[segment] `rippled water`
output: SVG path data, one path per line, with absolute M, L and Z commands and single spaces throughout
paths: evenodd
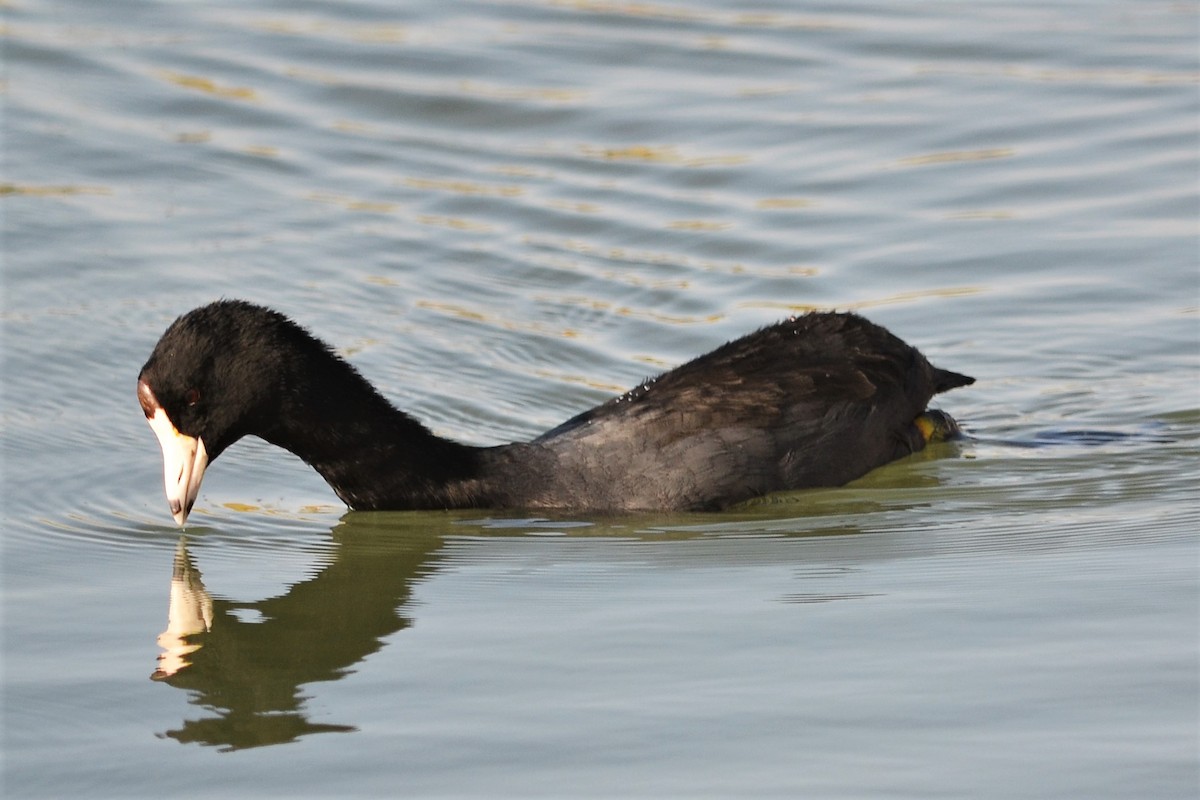
M 750 796 L 1193 797 L 1200 788 L 1200 469 L 1200 39 L 1196 3 L 667 3 L 513 0 L 466 3 L 114 3 L 5 2 L 3 33 L 3 788 L 6 796 Z M 173 528 L 162 494 L 158 449 L 132 394 L 137 371 L 162 330 L 178 313 L 220 296 L 242 297 L 280 308 L 331 342 L 388 395 L 442 434 L 481 444 L 532 436 L 650 375 L 787 314 L 814 308 L 855 308 L 979 383 L 942 399 L 972 437 L 878 471 L 847 488 L 796 493 L 721 515 L 538 519 L 482 514 L 349 514 L 304 464 L 259 442 L 238 443 L 210 472 L 185 538 Z

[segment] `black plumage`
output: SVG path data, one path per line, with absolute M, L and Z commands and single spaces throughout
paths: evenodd
M 199 442 L 208 464 L 240 437 L 253 434 L 294 453 L 317 470 L 345 503 L 356 510 L 475 507 L 615 511 L 642 509 L 714 510 L 773 491 L 842 484 L 925 446 L 930 431 L 917 423 L 934 394 L 974 382 L 970 377 L 933 367 L 917 350 L 863 317 L 847 313 L 813 313 L 791 318 L 731 342 L 577 416 L 530 442 L 477 448 L 441 438 L 384 399 L 351 365 L 282 314 L 241 301 L 219 301 L 182 315 L 166 331 L 139 375 L 139 395 L 148 418 L 160 409 L 179 436 Z

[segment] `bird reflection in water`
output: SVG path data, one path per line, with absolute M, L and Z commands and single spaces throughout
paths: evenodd
M 175 551 L 170 591 L 167 628 L 156 639 L 163 651 L 158 657 L 158 667 L 150 677 L 154 680 L 164 680 L 190 665 L 189 656 L 201 647 L 203 643 L 192 637 L 211 630 L 213 618 L 213 602 L 203 584 L 200 573 L 194 566 L 187 551 L 185 537 L 181 537 Z
M 400 609 L 408 602 L 413 584 L 434 570 L 442 538 L 425 527 L 378 529 L 370 522 L 349 525 L 344 522 L 333 529 L 331 559 L 318 573 L 289 587 L 283 595 L 244 603 L 208 593 L 192 560 L 185 540 L 180 540 L 174 556 L 167 630 L 157 638 L 162 650 L 152 679 L 189 693 L 189 703 L 205 710 L 199 719 L 185 719 L 181 727 L 160 733 L 160 737 L 232 750 L 291 742 L 308 734 L 356 731 L 354 726 L 312 722 L 306 707 L 313 683 L 340 680 L 365 658 L 379 650 L 387 637 L 411 625 Z

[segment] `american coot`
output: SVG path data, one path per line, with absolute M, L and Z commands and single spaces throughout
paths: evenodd
M 162 447 L 166 492 L 175 521 L 182 526 L 197 496 L 206 467 L 239 438 L 251 434 L 291 451 L 317 470 L 350 508 L 362 510 L 482 507 L 603 511 L 642 510 L 714 510 L 774 491 L 842 484 L 958 430 L 948 415 L 925 410 L 933 394 L 974 383 L 970 377 L 933 367 L 919 352 L 879 326 L 851 313 L 812 313 L 795 317 L 742 337 L 581 414 L 529 442 L 479 448 L 441 438 L 393 406 L 353 368 L 305 330 L 277 312 L 242 301 L 222 300 L 183 314 L 167 329 L 140 373 L 137 390 L 141 406 Z

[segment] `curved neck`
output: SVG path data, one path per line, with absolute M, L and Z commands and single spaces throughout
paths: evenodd
M 478 506 L 485 501 L 479 479 L 480 449 L 436 436 L 416 420 L 391 405 L 350 365 L 327 351 L 325 359 L 293 362 L 305 365 L 287 375 L 278 412 L 255 433 L 262 438 L 294 453 L 315 469 L 347 505 L 356 510 L 439 508 Z

